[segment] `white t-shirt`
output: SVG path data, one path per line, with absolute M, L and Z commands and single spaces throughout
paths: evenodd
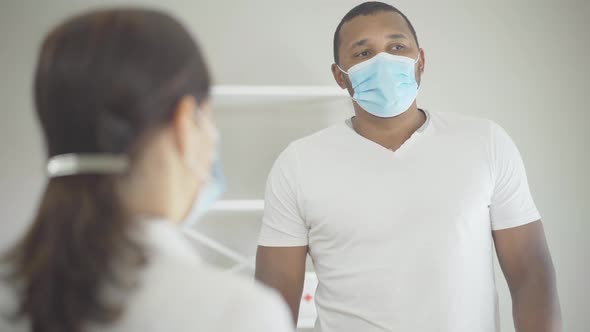
M 292 321 L 286 306 L 277 294 L 252 282 L 209 267 L 203 263 L 193 247 L 182 234 L 179 228 L 168 221 L 147 221 L 146 234 L 149 263 L 139 274 L 139 287 L 125 301 L 125 310 L 123 318 L 106 327 L 89 324 L 87 331 L 94 332 L 102 331 L 119 332 L 160 332 L 164 331 L 185 332 L 207 331 L 234 332 L 252 331 L 275 332 L 294 332 Z M 0 282 L 0 310 L 1 314 L 14 312 L 17 303 L 14 291 Z M 0 332 L 22 332 L 29 331 L 28 322 L 25 318 L 15 323 L 7 320 L 4 315 L 0 317 Z
M 499 331 L 497 301 L 494 275 L 492 231 L 518 226 L 541 219 L 529 191 L 524 167 L 518 150 L 504 130 L 491 121 L 446 113 L 427 113 L 427 123 L 394 152 L 357 134 L 351 127 L 349 120 L 292 143 L 277 159 L 267 182 L 266 203 L 259 245 L 272 247 L 308 246 L 319 281 L 316 296 L 318 318 L 315 331 L 326 332 L 417 331 L 474 332 Z

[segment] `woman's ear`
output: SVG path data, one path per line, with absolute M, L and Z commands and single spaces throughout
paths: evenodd
M 174 139 L 177 150 L 181 158 L 186 162 L 188 167 L 192 168 L 194 163 L 197 158 L 198 157 L 194 155 L 196 150 L 195 147 L 197 140 L 195 136 L 195 126 L 196 128 L 195 118 L 197 110 L 197 102 L 193 96 L 184 96 L 178 103 L 173 117 L 172 124 L 174 135 Z

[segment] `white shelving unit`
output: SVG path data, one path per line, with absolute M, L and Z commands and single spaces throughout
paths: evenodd
M 347 91 L 335 86 L 254 86 L 227 85 L 220 85 L 212 87 L 212 95 L 214 104 L 219 107 L 225 107 L 232 106 L 234 107 L 260 105 L 267 105 L 291 103 L 323 102 L 345 97 L 349 97 Z
M 217 85 L 212 88 L 212 95 L 215 105 L 222 108 L 230 106 L 235 107 L 244 106 L 278 104 L 283 104 L 291 102 L 307 102 L 311 103 L 335 100 L 349 97 L 347 91 L 335 86 L 300 86 L 264 85 L 255 86 L 243 85 Z M 224 200 L 217 202 L 213 207 L 213 212 L 263 211 L 264 207 L 264 203 L 263 199 L 254 199 Z
M 335 86 L 292 86 L 270 85 L 248 86 L 250 85 L 217 85 L 212 88 L 212 95 L 215 105 L 222 108 L 230 106 L 234 107 L 258 105 L 279 104 L 283 104 L 291 102 L 320 102 L 340 99 L 349 97 L 347 91 Z M 263 199 L 242 199 L 240 200 L 223 200 L 216 203 L 213 207 L 212 212 L 262 211 L 264 208 L 264 203 Z
M 231 97 L 236 96 L 245 96 L 268 97 L 278 96 L 281 97 L 289 96 L 300 97 L 334 97 L 347 96 L 346 91 L 336 87 L 330 86 L 281 86 L 269 85 L 253 86 L 231 85 L 218 85 L 213 87 L 212 92 L 214 96 L 227 96 Z
M 255 199 L 253 200 L 222 200 L 215 203 L 212 208 L 212 212 L 222 212 L 259 211 L 263 211 L 264 207 L 264 200 L 260 199 Z
M 328 103 L 349 98 L 347 91 L 334 86 L 250 86 L 228 85 L 213 86 L 212 93 L 213 106 L 217 109 L 229 109 L 238 110 L 242 108 L 246 110 L 260 107 L 273 109 L 282 105 L 299 105 L 323 103 Z M 246 269 L 253 269 L 255 259 L 229 247 L 220 240 L 214 240 L 199 232 L 188 230 L 187 235 L 195 241 L 232 260 L 235 264 L 228 272 L 234 272 Z M 242 220 L 242 218 L 235 218 L 236 214 L 262 213 L 264 209 L 264 200 L 258 197 L 240 199 L 222 200 L 215 203 L 210 212 L 214 215 L 231 214 L 235 220 Z M 312 328 L 315 322 L 316 313 L 313 295 L 318 282 L 314 272 L 306 272 L 305 289 L 302 299 L 301 312 L 297 328 L 304 329 Z

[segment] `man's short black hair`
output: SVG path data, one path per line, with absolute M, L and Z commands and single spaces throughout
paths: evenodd
M 413 26 L 409 19 L 399 10 L 393 6 L 382 2 L 374 1 L 369 1 L 356 6 L 347 13 L 342 19 L 338 25 L 335 32 L 333 45 L 334 49 L 334 62 L 337 64 L 339 60 L 339 55 L 338 51 L 340 44 L 340 31 L 343 24 L 350 21 L 356 17 L 361 16 L 373 15 L 380 12 L 394 12 L 400 14 L 404 18 L 408 25 L 419 48 L 419 45 L 417 35 Z

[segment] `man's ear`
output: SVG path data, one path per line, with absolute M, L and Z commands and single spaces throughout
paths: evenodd
M 419 70 L 421 76 L 424 72 L 425 64 L 426 62 L 424 49 L 422 48 L 420 48 L 419 52 L 420 56 L 419 65 Z
M 336 64 L 332 64 L 332 67 L 331 67 L 334 78 L 336 82 L 342 89 L 346 89 L 351 97 L 354 95 L 354 91 L 351 85 L 348 75 L 343 72 Z
M 345 75 L 339 68 L 337 64 L 332 64 L 331 67 L 332 73 L 334 78 L 336 82 L 342 89 L 346 89 L 348 88 L 346 78 L 344 77 Z

